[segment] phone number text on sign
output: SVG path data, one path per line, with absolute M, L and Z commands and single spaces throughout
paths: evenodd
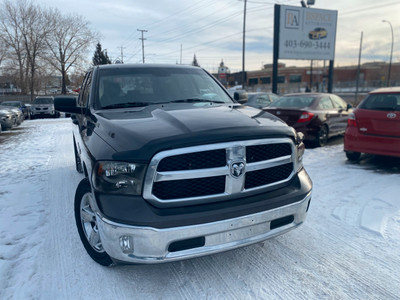
M 284 43 L 285 48 L 294 49 L 298 48 L 307 49 L 330 49 L 331 47 L 331 42 L 314 41 L 300 40 L 302 41 L 292 40 L 286 40 Z

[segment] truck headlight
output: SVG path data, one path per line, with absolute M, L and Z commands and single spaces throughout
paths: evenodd
M 296 137 L 296 159 L 297 171 L 299 171 L 302 167 L 303 169 L 303 157 L 305 150 L 305 146 L 303 142 L 304 136 L 304 134 L 300 132 L 297 132 Z
M 145 172 L 145 165 L 125 162 L 105 161 L 100 161 L 95 166 L 93 174 L 93 180 L 94 188 L 98 191 L 106 193 L 112 193 L 136 195 L 140 195 L 142 191 L 143 180 Z

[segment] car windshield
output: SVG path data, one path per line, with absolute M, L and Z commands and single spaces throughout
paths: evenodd
M 360 104 L 359 108 L 363 109 L 372 110 L 394 111 L 400 111 L 400 94 L 371 94 Z
M 315 97 L 309 96 L 286 96 L 280 98 L 273 102 L 271 106 L 275 107 L 286 108 L 303 108 L 308 107 L 312 104 L 315 99 Z
M 19 103 L 15 102 L 5 102 L 1 103 L 1 105 L 6 106 L 18 107 L 20 106 Z
M 157 68 L 146 67 L 142 68 L 133 68 L 101 69 L 99 73 L 98 86 L 96 100 L 96 108 L 102 108 L 106 109 L 113 108 L 145 106 L 153 104 L 168 103 L 211 103 L 233 103 L 231 99 L 220 86 L 216 83 L 214 79 L 203 70 L 199 68 L 177 68 L 173 67 Z
M 51 98 L 37 98 L 32 102 L 35 104 L 53 104 L 53 99 Z

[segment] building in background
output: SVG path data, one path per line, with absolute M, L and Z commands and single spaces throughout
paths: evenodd
M 220 82 L 226 87 L 228 84 L 227 76 L 231 74 L 229 67 L 225 66 L 225 65 L 222 59 L 221 62 L 218 68 L 218 70 L 217 77 Z
M 311 66 L 298 67 L 294 66 L 287 66 L 281 62 L 278 66 L 278 86 L 279 94 L 298 92 L 305 92 L 308 86 L 311 91 L 323 92 L 327 92 L 328 73 L 329 67 L 322 65 L 315 63 Z M 368 92 L 379 87 L 385 87 L 387 84 L 387 77 L 389 64 L 382 62 L 371 62 L 360 65 L 359 88 L 359 92 Z M 334 71 L 333 86 L 333 92 L 339 93 L 348 92 L 355 92 L 358 65 L 349 66 L 335 67 Z M 246 72 L 246 79 L 245 86 L 248 91 L 263 91 L 270 92 L 272 89 L 272 64 L 266 64 L 261 70 L 249 71 Z M 230 87 L 242 84 L 242 72 L 230 73 L 226 75 L 226 82 L 221 81 L 225 86 Z M 391 72 L 391 79 L 390 86 L 400 86 L 400 63 L 392 63 Z M 218 73 L 213 75 L 220 80 Z

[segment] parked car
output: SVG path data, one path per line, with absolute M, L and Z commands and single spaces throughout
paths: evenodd
M 248 99 L 246 103 L 244 103 L 245 105 L 261 109 L 262 108 L 270 105 L 271 103 L 279 98 L 279 96 L 273 93 L 259 92 L 249 92 L 248 94 L 247 92 Z
M 352 106 L 346 103 L 343 99 L 336 95 L 324 93 L 299 93 L 295 94 L 289 94 L 284 96 L 273 102 L 270 106 L 262 109 L 278 117 L 298 131 L 303 133 L 305 137 L 304 140 L 314 143 L 317 146 L 324 146 L 330 137 L 344 133 L 346 128 L 347 120 L 349 114 L 352 110 Z
M 14 107 L 20 109 L 23 114 L 25 119 L 29 118 L 29 110 L 27 106 L 21 101 L 5 101 L 0 104 L 4 106 L 9 106 Z
M 16 118 L 17 118 L 16 114 L 10 108 L 6 106 L 0 106 L 0 131 L 10 129 L 16 126 L 17 122 Z
M 32 118 L 43 117 L 58 117 L 60 116 L 60 112 L 56 111 L 54 107 L 54 97 L 50 96 L 39 96 L 34 99 L 34 100 L 32 104 Z
M 327 37 L 327 30 L 324 28 L 318 27 L 311 31 L 309 33 L 309 39 L 316 40 L 322 39 Z
M 76 170 L 86 176 L 78 185 L 75 196 L 75 222 L 84 247 L 93 260 L 107 266 L 117 262 L 144 263 L 158 263 L 191 258 L 249 245 L 284 233 L 297 227 L 305 221 L 311 199 L 312 183 L 301 163 L 304 150 L 303 137 L 276 117 L 257 109 L 236 103 L 214 77 L 201 68 L 181 65 L 120 64 L 95 66 L 87 72 L 78 99 L 74 97 L 56 97 L 55 104 L 57 110 L 73 114 L 73 143 Z
M 344 150 L 348 159 L 352 161 L 358 160 L 362 153 L 400 157 L 400 87 L 395 87 L 391 88 L 382 88 L 372 91 L 357 107 L 349 116 L 348 123 L 344 137 Z
M 24 116 L 21 110 L 18 108 L 14 106 L 3 106 L 1 107 L 6 108 L 12 112 L 15 116 L 15 126 L 19 126 L 24 120 Z

